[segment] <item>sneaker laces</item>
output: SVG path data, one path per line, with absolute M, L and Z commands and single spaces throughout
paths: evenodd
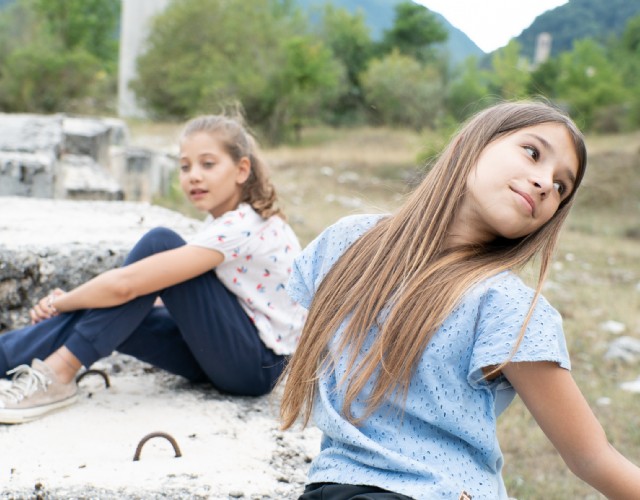
M 0 389 L 0 396 L 8 397 L 12 399 L 17 403 L 29 396 L 41 388 L 46 391 L 47 387 L 51 382 L 45 374 L 25 364 L 17 367 L 7 372 L 7 375 L 13 375 L 11 386 L 5 389 Z

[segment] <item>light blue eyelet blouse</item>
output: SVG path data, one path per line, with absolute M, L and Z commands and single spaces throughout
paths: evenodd
M 348 353 L 335 353 L 335 370 L 320 377 L 313 412 L 314 423 L 323 433 L 320 453 L 313 459 L 307 483 L 329 482 L 359 485 L 371 485 L 420 499 L 457 499 L 464 490 L 474 499 L 506 499 L 507 495 L 501 475 L 503 458 L 496 435 L 496 417 L 514 398 L 515 392 L 503 376 L 489 382 L 482 380 L 482 368 L 497 365 L 509 357 L 534 294 L 514 273 L 505 272 L 485 280 L 468 291 L 461 302 L 438 330 L 422 355 L 411 381 L 405 404 L 392 398 L 357 427 L 349 423 L 341 413 L 345 390 L 337 385 L 345 373 Z M 318 286 L 331 267 L 348 247 L 381 219 L 381 215 L 356 215 L 342 219 L 319 235 L 296 259 L 288 287 L 291 297 L 308 309 Z M 540 297 L 522 342 L 512 361 L 552 361 L 567 369 L 571 369 L 560 314 Z M 362 415 L 372 383 L 357 398 L 352 408 L 354 416 Z M 364 349 L 369 348 L 378 331 L 375 327 L 368 334 Z M 330 348 L 334 350 L 342 328 L 337 333 Z

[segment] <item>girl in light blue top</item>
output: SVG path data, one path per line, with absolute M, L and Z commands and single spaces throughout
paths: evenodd
M 281 411 L 284 429 L 292 426 L 300 416 L 306 425 L 311 417 L 323 433 L 320 454 L 313 460 L 303 499 L 507 499 L 501 473 L 504 460 L 496 436 L 496 418 L 517 392 L 574 474 L 610 498 L 640 498 L 640 470 L 614 450 L 574 381 L 559 314 L 540 294 L 560 232 L 586 168 L 586 151 L 582 135 L 570 119 L 551 105 L 534 102 L 501 103 L 477 114 L 456 135 L 420 185 L 395 214 L 388 216 L 355 215 L 341 220 L 322 233 L 296 258 L 288 287 L 291 297 L 310 310 L 298 348 L 288 366 Z M 541 267 L 536 289 L 529 288 L 513 273 L 538 255 Z

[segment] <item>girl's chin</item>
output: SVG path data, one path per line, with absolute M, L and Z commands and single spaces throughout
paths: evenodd
M 204 213 L 209 213 L 210 211 L 210 207 L 204 203 L 196 201 L 197 200 L 191 200 L 192 202 L 193 207 L 199 212 Z
M 204 207 L 206 204 L 206 199 L 204 196 L 200 195 L 192 195 L 190 196 L 189 197 L 189 201 L 197 208 Z

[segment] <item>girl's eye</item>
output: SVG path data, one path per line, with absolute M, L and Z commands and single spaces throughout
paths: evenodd
M 561 195 L 563 195 L 566 191 L 566 186 L 561 182 L 557 181 L 553 183 L 553 185 L 554 189 Z
M 211 161 L 206 161 L 202 164 L 204 168 L 209 169 L 214 167 L 215 165 L 215 163 Z
M 180 170 L 183 172 L 188 172 L 190 167 L 190 166 L 186 164 L 182 164 L 181 166 L 180 164 Z
M 537 148 L 533 146 L 524 146 L 525 151 L 535 160 L 538 160 L 539 156 L 539 152 Z

